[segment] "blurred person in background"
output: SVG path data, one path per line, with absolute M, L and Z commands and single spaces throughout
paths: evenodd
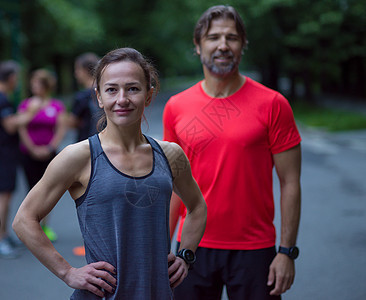
M 77 141 L 82 141 L 97 133 L 97 123 L 99 118 L 102 113 L 102 109 L 98 106 L 95 91 L 94 72 L 100 58 L 95 53 L 87 52 L 76 57 L 74 64 L 74 75 L 78 84 L 83 89 L 75 94 L 71 111 L 68 117 L 68 126 L 77 130 Z M 78 246 L 73 249 L 73 253 L 78 256 L 85 256 L 85 250 L 84 246 Z
M 17 62 L 9 60 L 0 63 L 0 257 L 5 258 L 15 258 L 19 253 L 16 246 L 19 246 L 19 241 L 11 236 L 8 231 L 8 218 L 11 198 L 16 185 L 16 176 L 19 159 L 19 153 L 18 136 L 17 131 L 19 127 L 25 125 L 33 118 L 34 114 L 37 110 L 37 106 L 31 106 L 22 113 L 16 114 L 13 105 L 9 102 L 8 97 L 16 88 L 18 80 L 18 75 L 20 68 Z
M 220 5 L 209 8 L 197 22 L 194 32 L 194 45 L 203 67 L 204 79 L 192 87 L 173 97 L 167 102 L 164 112 L 164 140 L 175 142 L 181 146 L 190 160 L 193 175 L 199 185 L 207 204 L 208 214 L 206 230 L 197 250 L 197 263 L 183 283 L 175 289 L 175 299 L 220 299 L 225 284 L 229 299 L 245 299 L 249 300 L 280 299 L 280 295 L 290 288 L 293 283 L 295 274 L 295 262 L 298 252 L 296 244 L 300 215 L 300 169 L 301 161 L 300 138 L 290 105 L 282 95 L 241 74 L 239 70 L 239 64 L 247 43 L 245 26 L 238 12 L 231 6 Z M 273 222 L 274 216 L 273 181 L 273 165 L 279 178 L 281 195 L 281 227 L 280 246 L 278 254 L 275 247 L 276 233 Z M 179 198 L 173 197 L 171 205 L 171 233 L 173 233 L 179 214 Z M 182 213 L 178 235 L 178 242 L 185 217 Z
M 94 89 L 95 88 L 94 81 L 94 71 L 99 59 L 97 55 L 93 53 L 85 53 L 76 57 L 74 65 L 74 74 L 78 83 L 83 89 L 75 94 L 71 112 L 68 119 L 69 126 L 77 129 L 77 141 L 82 141 L 97 133 L 97 123 L 101 110 L 98 105 Z
M 29 123 L 19 128 L 21 157 L 22 164 L 29 188 L 29 190 L 33 188 L 43 175 L 48 165 L 55 156 L 58 148 L 66 132 L 66 118 L 65 107 L 62 101 L 55 99 L 51 97 L 56 85 L 56 78 L 50 71 L 43 69 L 38 69 L 31 74 L 30 85 L 32 96 L 22 101 L 18 108 L 18 112 L 24 112 L 31 106 L 37 105 L 39 108 L 37 112 Z M 47 221 L 45 218 L 42 222 L 43 229 L 51 241 L 57 241 L 57 234 L 47 225 Z

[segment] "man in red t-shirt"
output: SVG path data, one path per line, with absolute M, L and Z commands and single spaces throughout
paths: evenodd
M 238 68 L 242 53 L 247 44 L 245 27 L 242 20 L 233 7 L 220 5 L 210 8 L 202 15 L 195 28 L 194 42 L 203 66 L 204 79 L 192 87 L 172 97 L 166 105 L 163 116 L 164 128 L 164 139 L 178 143 L 184 150 L 191 163 L 192 172 L 206 200 L 208 209 L 206 231 L 196 252 L 197 260 L 185 281 L 175 291 L 175 299 L 220 299 L 225 284 L 230 299 L 280 299 L 280 295 L 291 287 L 295 273 L 294 260 L 298 254 L 296 243 L 300 214 L 300 169 L 301 161 L 300 138 L 289 103 L 282 95 L 240 74 Z M 274 213 L 272 166 L 277 170 L 281 188 L 281 233 L 279 253 L 275 250 L 276 234 L 273 223 Z M 180 213 L 181 217 L 178 233 L 179 243 L 186 213 L 181 210 L 179 198 L 174 194 L 171 205 L 171 232 L 173 232 Z

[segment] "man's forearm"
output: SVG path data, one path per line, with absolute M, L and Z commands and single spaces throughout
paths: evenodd
M 295 184 L 289 184 L 281 189 L 281 237 L 280 242 L 281 246 L 286 247 L 290 247 L 295 245 L 296 243 L 299 225 L 300 220 L 301 204 L 301 193 L 300 182 Z

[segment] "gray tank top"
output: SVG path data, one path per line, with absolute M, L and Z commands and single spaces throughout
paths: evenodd
M 84 239 L 87 263 L 105 261 L 115 266 L 117 273 L 117 286 L 114 294 L 105 293 L 107 299 L 147 299 L 173 299 L 173 294 L 169 284 L 167 256 L 170 251 L 169 220 L 169 208 L 172 191 L 172 173 L 166 157 L 158 143 L 152 138 L 145 136 L 153 149 L 153 167 L 150 173 L 141 177 L 131 177 L 121 172 L 113 166 L 102 149 L 97 133 L 88 139 L 91 151 L 91 177 L 86 192 L 76 202 L 77 212 L 82 235 Z M 101 299 L 92 293 L 82 290 L 75 290 L 70 299 Z

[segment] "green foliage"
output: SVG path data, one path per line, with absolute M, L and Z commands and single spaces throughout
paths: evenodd
M 95 1 L 87 0 L 80 0 L 75 3 L 65 0 L 38 0 L 40 4 L 55 22 L 57 22 L 57 30 L 68 34 L 67 38 L 69 42 L 88 41 L 89 44 L 96 42 L 105 34 L 97 13 L 93 8 L 95 5 Z M 88 7 L 90 9 L 85 9 L 84 7 Z
M 292 106 L 294 113 L 295 117 L 297 121 L 307 126 L 325 129 L 331 131 L 341 131 L 362 129 L 366 129 L 366 116 L 362 114 L 353 112 L 349 112 L 338 109 L 332 109 L 326 108 L 316 105 L 310 105 L 304 102 L 297 102 Z
M 19 53 L 16 48 L 19 41 L 19 16 L 20 4 L 19 0 L 0 0 L 0 59 L 18 58 Z
M 169 0 L 136 0 L 132 1 L 110 0 L 42 0 L 22 1 L 22 5 L 14 6 L 17 0 L 2 0 L 0 4 L 0 57 L 5 58 L 14 52 L 15 44 L 22 50 L 24 64 L 31 68 L 50 65 L 58 71 L 66 65 L 72 68 L 73 58 L 82 52 L 91 51 L 101 55 L 114 48 L 128 46 L 136 48 L 154 61 L 162 76 L 188 76 L 202 74 L 199 58 L 194 55 L 193 39 L 193 30 L 196 22 L 204 10 L 213 5 L 218 5 L 217 1 L 209 0 L 204 1 L 190 0 L 173 1 Z M 366 21 L 366 2 L 357 0 L 325 0 L 321 1 L 309 0 L 228 0 L 223 3 L 233 5 L 242 16 L 247 27 L 249 45 L 243 58 L 244 68 L 261 71 L 264 83 L 276 88 L 280 76 L 289 77 L 293 83 L 304 83 L 309 95 L 314 91 L 323 89 L 346 92 L 353 92 L 366 96 Z M 21 28 L 16 30 L 16 19 L 14 13 L 21 17 Z M 2 12 L 2 3 L 6 3 L 7 13 Z
M 76 2 L 65 0 L 37 0 L 35 1 L 26 1 L 22 7 L 22 26 L 26 39 L 24 45 L 24 50 L 26 57 L 30 60 L 32 64 L 39 65 L 45 64 L 45 57 L 49 62 L 53 60 L 55 55 L 68 57 L 73 56 L 78 52 L 88 48 L 96 48 L 100 39 L 104 36 L 104 31 L 97 14 L 93 8 L 94 1 L 88 0 L 83 0 Z M 90 9 L 80 8 L 84 5 Z M 33 59 L 37 60 L 33 64 Z M 28 55 L 30 53 L 32 57 Z

